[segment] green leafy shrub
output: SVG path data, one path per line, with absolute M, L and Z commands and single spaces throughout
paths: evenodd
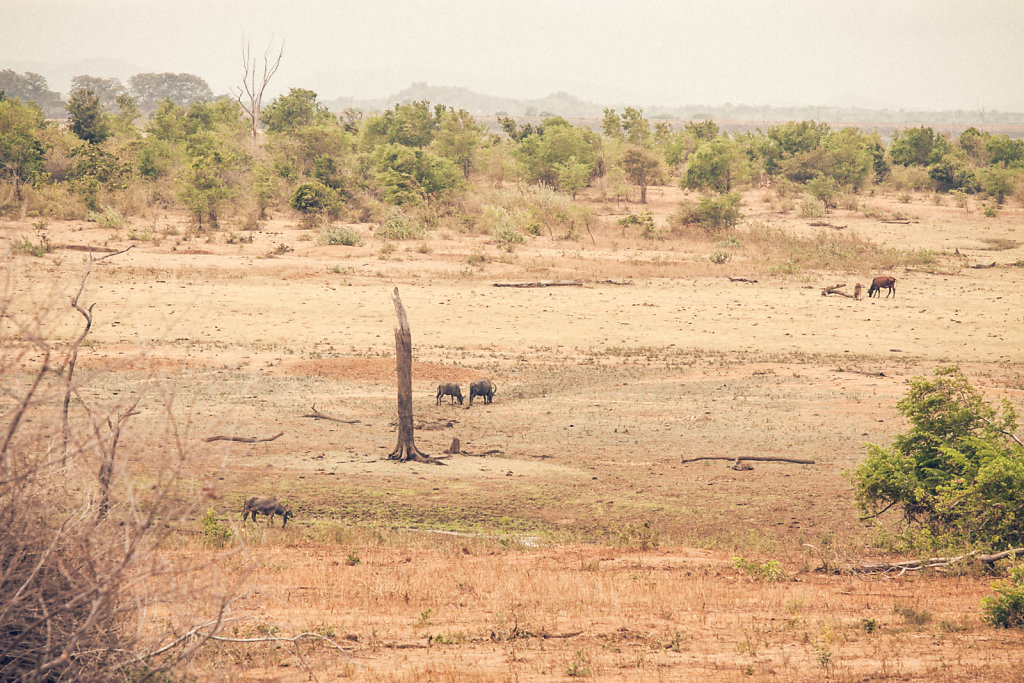
M 775 560 L 770 560 L 765 563 L 759 564 L 741 557 L 734 557 L 732 560 L 734 568 L 747 574 L 756 579 L 768 582 L 777 582 L 786 578 L 786 573 L 779 562 Z
M 340 208 L 341 204 L 340 198 L 335 190 L 318 181 L 301 184 L 297 187 L 290 200 L 289 205 L 308 219 L 317 214 L 336 215 Z
M 111 208 L 107 208 L 102 211 L 89 211 L 86 216 L 86 220 L 90 222 L 95 222 L 99 227 L 106 228 L 119 228 L 124 226 L 126 221 L 116 209 Z
M 410 240 L 422 238 L 425 232 L 425 227 L 406 213 L 398 209 L 391 209 L 380 225 L 374 229 L 374 236 L 383 240 Z
M 360 246 L 364 243 L 361 236 L 355 231 L 343 226 L 335 225 L 329 225 L 320 229 L 318 240 L 318 244 L 327 245 Z
M 220 522 L 215 510 L 210 507 L 201 521 L 204 541 L 211 547 L 223 547 L 227 545 L 233 536 L 233 533 L 229 526 Z
M 991 625 L 998 628 L 1024 628 L 1024 565 L 1011 568 L 1008 580 L 994 582 L 993 587 L 998 595 L 984 597 L 981 604 L 984 620 Z
M 670 223 L 675 226 L 684 228 L 693 227 L 708 233 L 713 233 L 732 228 L 739 222 L 741 197 L 738 193 L 728 193 L 715 198 L 705 197 L 696 202 L 690 201 L 685 201 L 680 204 L 679 209 L 670 219 Z
M 12 248 L 15 253 L 30 255 L 38 258 L 53 251 L 53 246 L 46 235 L 40 235 L 38 244 L 32 241 L 28 236 L 24 236 L 21 241 L 13 241 Z
M 526 236 L 511 226 L 501 226 L 494 229 L 492 233 L 492 237 L 496 243 L 509 250 L 513 249 L 516 245 L 526 241 Z
M 939 368 L 931 380 L 921 377 L 911 379 L 909 392 L 896 405 L 912 426 L 906 433 L 898 434 L 889 448 L 868 444 L 868 457 L 854 473 L 857 502 L 861 509 L 875 516 L 892 507 L 902 511 L 907 521 L 951 541 L 1000 548 L 1012 547 L 1024 544 L 1024 449 L 1012 434 L 1017 426 L 1015 409 L 1004 399 L 999 410 L 989 405 L 956 366 Z

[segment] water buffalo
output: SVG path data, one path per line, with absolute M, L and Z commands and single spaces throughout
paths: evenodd
M 456 383 L 442 383 L 437 387 L 436 405 L 440 406 L 443 396 L 447 395 L 451 397 L 451 404 L 453 404 L 456 398 L 461 406 L 463 403 L 463 398 L 460 386 Z
M 868 296 L 870 298 L 877 293 L 880 299 L 880 290 L 884 288 L 889 290 L 886 296 L 888 299 L 890 294 L 895 297 L 896 278 L 889 276 L 880 276 L 874 278 L 869 288 Z
M 470 384 L 469 403 L 471 407 L 474 396 L 480 396 L 484 398 L 485 403 L 492 403 L 494 393 L 496 393 L 496 384 L 487 379 L 481 379 Z
M 282 527 L 286 526 L 288 519 L 294 516 L 290 508 L 285 507 L 274 497 L 258 497 L 254 496 L 246 500 L 243 509 L 243 522 L 250 516 L 255 523 L 257 514 L 263 514 L 268 516 L 268 525 L 272 525 L 273 520 L 275 515 L 281 515 L 283 520 Z

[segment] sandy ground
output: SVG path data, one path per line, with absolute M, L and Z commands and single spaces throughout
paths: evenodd
M 567 242 L 542 236 L 508 253 L 481 236 L 440 233 L 390 251 L 371 236 L 370 225 L 352 226 L 367 238 L 364 247 L 321 247 L 288 217 L 273 219 L 262 231 L 191 236 L 184 218 L 158 215 L 115 232 L 84 223 L 49 223 L 44 230 L 58 249 L 42 258 L 15 256 L 8 285 L 21 312 L 46 311 L 58 338 L 71 339 L 82 320 L 63 306 L 80 284 L 86 256 L 69 245 L 132 250 L 94 263 L 82 299 L 94 307 L 95 323 L 80 356 L 83 396 L 110 403 L 139 391 L 151 396 L 127 436 L 156 445 L 163 408 L 152 385 L 173 386 L 173 408 L 197 457 L 196 478 L 215 477 L 217 512 L 233 520 L 247 495 L 276 494 L 294 505 L 296 534 L 329 521 L 380 527 L 476 531 L 566 542 L 628 543 L 645 523 L 663 545 L 713 550 L 721 563 L 733 550 L 796 561 L 805 542 L 826 546 L 838 537 L 870 556 L 877 529 L 858 520 L 847 472 L 864 457 L 864 443 L 886 443 L 904 426 L 894 408 L 908 378 L 958 363 L 986 394 L 1024 405 L 1023 268 L 1011 265 L 1024 257 L 1024 209 L 1008 206 L 993 220 L 920 197 L 908 204 L 878 196 L 867 201 L 880 210 L 910 216 L 910 224 L 887 224 L 858 212 L 836 212 L 827 219 L 887 247 L 937 251 L 933 266 L 887 270 L 899 279 L 895 298 L 860 300 L 820 294 L 826 285 L 871 281 L 871 271 L 771 274 L 739 253 L 723 267 L 696 260 L 715 246 L 681 241 L 654 243 L 623 237 L 613 218 L 634 207 L 595 204 L 604 222 L 593 239 Z M 396 286 L 410 318 L 414 355 L 414 404 L 419 448 L 437 456 L 458 436 L 464 451 L 439 466 L 395 464 L 384 457 L 395 446 L 394 310 L 391 297 Z M 468 382 L 486 375 L 499 386 L 493 405 L 434 405 L 437 383 L 457 380 L 468 397 Z M 682 464 L 682 458 L 747 454 L 810 458 L 816 465 L 756 463 L 752 471 L 735 471 L 719 460 Z M 758 192 L 747 196 L 748 219 L 811 235 L 808 221 L 774 213 Z M 661 221 L 680 198 L 678 190 L 652 187 L 650 207 Z M 29 222 L 0 222 L 0 236 L 11 241 L 38 234 Z M 583 286 L 530 288 L 496 287 L 497 283 L 578 279 Z M 280 432 L 275 441 L 252 444 L 200 441 L 211 435 L 268 437 Z M 314 406 L 353 423 L 328 422 L 305 417 Z

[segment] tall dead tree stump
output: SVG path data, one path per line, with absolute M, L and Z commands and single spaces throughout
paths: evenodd
M 395 449 L 389 454 L 387 458 L 403 462 L 411 460 L 418 462 L 443 465 L 444 463 L 420 451 L 414 443 L 414 426 L 412 402 L 411 355 L 411 333 L 407 316 L 396 286 L 393 293 L 393 300 L 398 321 L 395 331 L 398 398 L 398 441 Z

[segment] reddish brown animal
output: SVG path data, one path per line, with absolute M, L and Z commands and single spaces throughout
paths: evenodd
M 895 297 L 896 278 L 889 276 L 880 276 L 874 278 L 870 286 L 868 295 L 870 299 L 876 292 L 881 299 L 880 290 L 883 289 L 888 289 L 889 291 L 886 296 L 888 299 L 890 294 Z
M 856 283 L 854 293 L 854 297 L 857 301 L 861 298 L 862 291 L 862 287 L 861 283 Z
M 275 515 L 281 515 L 283 521 L 282 528 L 287 524 L 288 519 L 294 516 L 290 508 L 284 507 L 275 497 L 257 497 L 253 496 L 246 500 L 243 509 L 243 521 L 246 521 L 250 514 L 253 522 L 256 522 L 256 514 L 263 514 L 268 516 L 268 525 L 273 525 L 273 520 Z

